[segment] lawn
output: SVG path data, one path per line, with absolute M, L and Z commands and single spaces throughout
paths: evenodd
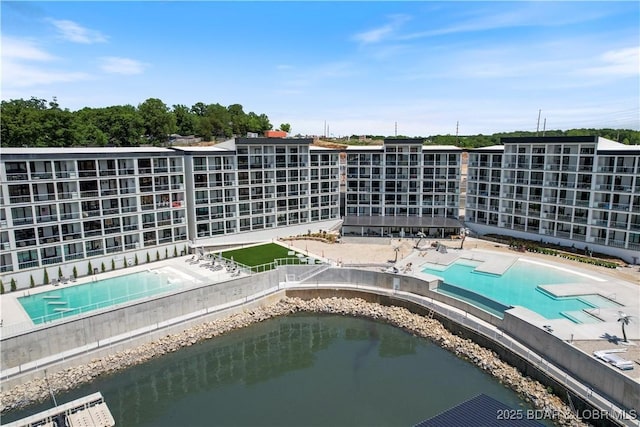
M 255 266 L 273 262 L 276 258 L 294 258 L 296 261 L 291 263 L 297 263 L 298 259 L 297 257 L 288 255 L 288 253 L 291 249 L 272 243 L 267 244 L 222 252 L 222 256 L 227 259 L 231 259 L 233 257 L 234 261 L 249 266 Z

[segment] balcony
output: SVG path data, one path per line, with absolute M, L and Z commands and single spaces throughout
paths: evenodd
M 58 219 L 57 215 L 45 215 L 41 216 L 37 216 L 36 219 L 38 223 L 41 223 L 58 221 Z
M 97 256 L 105 254 L 102 248 L 98 248 L 100 249 L 88 250 L 86 252 L 86 256 L 89 257 Z
M 28 174 L 25 172 L 9 172 L 8 170 L 7 175 L 7 180 L 10 181 L 24 181 L 28 180 Z
M 33 217 L 25 217 L 21 218 L 13 218 L 13 224 L 14 226 L 18 226 L 28 224 L 33 224 Z
M 77 259 L 82 259 L 84 258 L 84 254 L 80 252 L 80 253 L 69 254 L 65 255 L 65 261 L 69 261 Z
M 25 269 L 31 268 L 38 267 L 39 264 L 37 260 L 36 261 L 32 261 L 22 262 L 18 264 L 18 267 L 20 270 Z
M 28 195 L 24 195 L 22 196 L 11 196 L 10 195 L 9 200 L 11 204 L 28 203 L 31 203 L 31 197 Z
M 48 179 L 53 179 L 53 174 L 50 172 L 35 172 L 37 173 L 32 173 L 32 178 L 33 180 Z
M 62 257 L 60 256 L 56 257 L 54 257 L 46 258 L 42 259 L 42 265 L 48 265 L 62 263 Z

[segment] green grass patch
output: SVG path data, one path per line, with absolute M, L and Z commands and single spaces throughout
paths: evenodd
M 222 252 L 222 256 L 227 259 L 231 259 L 233 257 L 234 261 L 252 267 L 273 262 L 276 258 L 295 258 L 295 262 L 291 263 L 297 263 L 298 259 L 297 257 L 288 255 L 288 252 L 294 250 L 273 243 L 227 251 Z

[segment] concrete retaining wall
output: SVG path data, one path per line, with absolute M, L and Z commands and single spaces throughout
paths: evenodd
M 186 290 L 179 293 L 161 296 L 153 299 L 131 304 L 109 311 L 74 317 L 47 325 L 43 325 L 35 330 L 1 340 L 1 367 L 3 371 L 32 361 L 44 358 L 116 336 L 126 334 L 130 331 L 159 323 L 174 318 L 186 315 L 205 308 L 221 305 L 252 296 L 278 285 L 278 276 L 276 270 L 253 276 Z
M 410 276 L 400 275 L 374 271 L 344 268 L 331 268 L 318 274 L 303 282 L 305 284 L 313 285 L 330 284 L 339 284 L 358 285 L 381 288 L 388 290 L 397 290 L 427 297 L 441 302 L 469 313 L 495 326 L 501 326 L 502 320 L 499 318 L 464 301 L 435 292 L 429 288 L 435 288 L 438 281 L 429 282 Z

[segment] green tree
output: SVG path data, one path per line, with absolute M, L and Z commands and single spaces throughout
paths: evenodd
M 159 251 L 156 251 L 156 261 L 159 261 L 160 260 L 160 256 Z
M 73 269 L 73 275 L 75 279 L 76 277 L 76 280 L 78 276 L 78 272 L 76 266 L 74 266 Z
M 191 135 L 195 134 L 196 120 L 196 115 L 192 112 L 190 108 L 181 104 L 173 105 L 172 110 L 175 117 L 176 127 L 176 132 L 181 135 Z
M 174 246 L 174 252 L 173 256 L 176 257 L 178 256 L 178 253 L 177 248 L 178 247 Z
M 280 125 L 280 130 L 285 132 L 290 133 L 291 129 L 291 125 L 288 123 L 284 123 Z
M 101 264 L 101 272 L 105 273 L 104 272 L 106 271 L 106 267 L 103 261 Z
M 150 263 L 151 259 L 150 260 L 150 255 L 147 251 L 146 256 L 146 263 Z
M 112 259 L 111 262 L 111 270 L 115 270 L 116 268 L 116 264 L 114 259 Z
M 149 141 L 155 145 L 162 145 L 167 143 L 170 135 L 176 131 L 176 116 L 170 112 L 168 107 L 159 99 L 155 98 L 149 98 L 138 106 L 138 110 L 143 121 L 144 125 L 144 132 Z
M 16 291 L 17 287 L 16 279 L 12 278 L 10 284 L 10 288 L 11 292 L 12 292 Z
M 45 284 L 45 285 L 49 283 L 49 277 L 47 269 L 44 270 L 43 284 Z
M 32 275 L 30 275 L 30 287 L 33 288 L 35 287 L 35 281 Z
M 58 272 L 58 278 L 64 277 L 63 276 L 63 275 L 61 267 L 59 265 Z
M 92 263 L 90 262 L 88 262 L 88 273 L 86 274 L 91 275 L 93 274 L 93 270 Z
M 138 256 L 136 253 L 134 260 L 134 264 L 137 266 L 139 263 Z
M 5 292 L 4 286 L 2 281 L 0 278 L 0 294 L 4 294 Z

